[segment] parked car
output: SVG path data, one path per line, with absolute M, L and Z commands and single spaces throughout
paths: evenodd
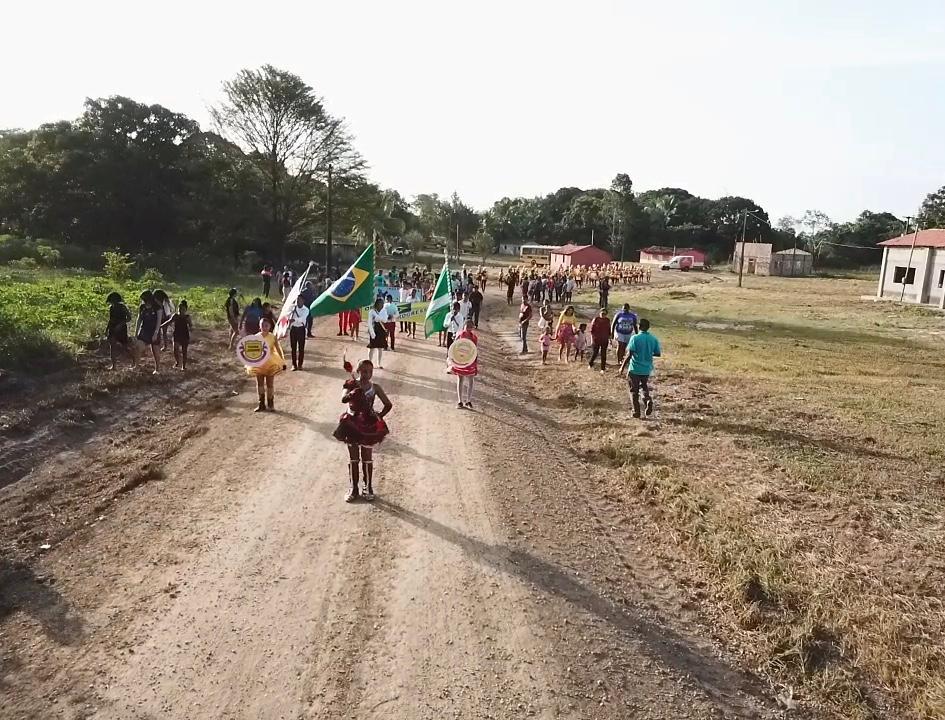
M 685 256 L 674 256 L 668 263 L 664 263 L 661 267 L 662 270 L 672 270 L 689 271 L 692 267 L 694 263 L 694 258 L 690 255 Z
M 391 256 L 410 256 L 411 252 L 410 248 L 397 247 L 392 250 Z

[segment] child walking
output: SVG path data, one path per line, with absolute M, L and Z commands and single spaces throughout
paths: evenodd
M 175 361 L 174 368 L 186 371 L 188 349 L 192 327 L 192 320 L 188 310 L 188 301 L 181 299 L 176 312 L 162 325 L 162 329 L 173 324 L 173 349 Z
M 539 339 L 541 350 L 542 365 L 547 364 L 547 358 L 552 342 L 551 328 L 547 325 L 542 329 L 542 334 Z
M 587 323 L 580 323 L 574 338 L 575 359 L 583 362 L 585 359 L 585 355 L 587 344 L 587 338 L 586 334 L 587 328 Z
M 351 338 L 357 342 L 359 339 L 359 335 L 361 319 L 361 313 L 360 309 L 355 309 L 353 310 L 346 311 L 347 315 L 347 328 Z
M 258 397 L 258 405 L 254 412 L 274 411 L 274 377 L 286 369 L 286 363 L 284 353 L 277 339 L 273 333 L 274 324 L 269 318 L 263 317 L 260 322 L 260 333 L 263 339 L 269 345 L 270 356 L 266 364 L 259 367 L 247 367 L 247 373 L 256 377 Z

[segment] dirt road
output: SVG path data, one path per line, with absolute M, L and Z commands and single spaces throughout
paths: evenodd
M 619 527 L 606 500 L 581 483 L 585 471 L 556 430 L 553 408 L 534 408 L 516 390 L 517 378 L 536 369 L 515 355 L 506 304 L 490 295 L 482 338 L 482 374 L 475 412 L 456 410 L 453 385 L 436 342 L 401 340 L 376 377 L 394 402 L 391 437 L 378 450 L 375 503 L 344 504 L 346 448 L 330 436 L 340 412 L 341 349 L 366 352 L 334 337 L 326 321 L 303 373 L 289 373 L 277 379 L 277 414 L 251 415 L 254 398 L 246 391 L 214 410 L 151 479 L 125 494 L 43 557 L 6 575 L 0 598 L 0 715 L 4 718 L 750 718 L 774 716 L 767 689 L 732 667 L 712 643 L 701 638 L 696 615 L 675 600 L 673 581 L 635 543 L 632 527 Z M 56 470 L 40 466 L 24 482 Z M 99 447 L 86 440 L 84 452 L 91 458 Z

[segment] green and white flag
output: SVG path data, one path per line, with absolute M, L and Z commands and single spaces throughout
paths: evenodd
M 425 337 L 429 338 L 432 334 L 444 331 L 446 326 L 446 321 L 452 301 L 452 289 L 448 261 L 444 261 L 443 267 L 438 279 L 430 302 L 428 306 L 424 324 Z
M 375 268 L 375 248 L 372 242 L 351 267 L 313 302 L 310 307 L 311 316 L 316 317 L 334 314 L 347 310 L 358 309 L 372 304 L 375 299 L 375 289 L 373 279 Z

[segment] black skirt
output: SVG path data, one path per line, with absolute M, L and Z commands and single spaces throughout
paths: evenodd
M 375 321 L 374 326 L 374 337 L 369 339 L 368 348 L 373 349 L 380 349 L 384 350 L 388 349 L 387 337 L 388 337 L 387 331 L 383 324 Z

